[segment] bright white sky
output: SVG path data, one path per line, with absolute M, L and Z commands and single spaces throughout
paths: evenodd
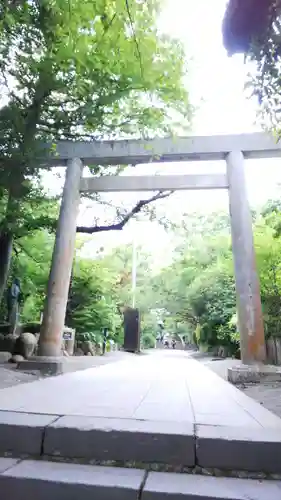
M 222 19 L 227 0 L 195 0 L 166 0 L 166 6 L 159 24 L 162 30 L 181 39 L 185 47 L 187 58 L 193 57 L 188 85 L 192 102 L 200 107 L 195 117 L 192 133 L 196 135 L 238 133 L 256 131 L 260 128 L 254 125 L 255 120 L 256 102 L 246 98 L 243 89 L 247 72 L 242 55 L 228 58 L 222 44 L 221 29 Z M 107 248 L 120 244 L 131 242 L 134 233 L 138 241 L 154 252 L 157 261 L 162 262 L 167 256 L 170 245 L 169 237 L 156 224 L 132 222 L 121 232 L 94 235 L 91 243 L 87 245 L 87 254 L 92 255 L 96 247 L 103 246 Z M 280 159 L 270 160 L 247 161 L 246 171 L 250 202 L 254 205 L 260 205 L 276 194 L 277 186 L 281 181 Z M 189 191 L 175 194 L 172 198 L 161 203 L 161 212 L 164 207 L 167 215 L 180 217 L 181 213 L 205 208 L 207 212 L 221 208 L 227 210 L 227 193 L 223 191 Z M 139 175 L 156 172 L 171 173 L 217 171 L 222 170 L 225 166 L 218 162 L 212 163 L 188 163 L 190 164 L 142 165 L 135 168 L 134 172 Z M 137 198 L 135 194 L 126 194 L 126 199 L 131 199 L 133 204 Z M 91 217 L 90 212 L 83 211 L 83 220 Z M 116 195 L 116 199 L 120 199 L 120 195 Z

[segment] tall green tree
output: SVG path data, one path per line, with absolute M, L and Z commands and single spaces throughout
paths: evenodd
M 189 241 L 180 245 L 175 254 L 173 263 L 169 267 L 162 270 L 157 276 L 153 276 L 150 285 L 150 305 L 161 308 L 177 321 L 187 326 L 187 331 L 193 332 L 194 337 L 198 343 L 211 347 L 218 346 L 227 346 L 230 352 L 235 352 L 239 346 L 239 334 L 236 315 L 236 299 L 230 236 L 228 232 L 228 228 L 221 225 L 216 218 L 211 225 L 211 218 L 206 220 L 198 218 L 197 234 L 192 237 L 188 228 Z M 264 207 L 261 214 L 256 213 L 253 228 L 257 265 L 259 276 L 266 337 L 280 337 L 281 295 L 281 240 L 279 236 L 280 220 L 280 203 L 271 200 Z M 209 227 L 213 227 L 213 231 L 207 232 Z M 185 234 L 181 228 L 183 240 Z M 206 236 L 200 238 L 200 233 Z
M 160 34 L 157 28 L 157 18 L 161 4 L 158 0 L 141 1 L 127 0 L 86 0 L 82 3 L 78 0 L 24 0 L 20 2 L 3 1 L 0 7 L 0 83 L 3 100 L 0 112 L 0 175 L 2 214 L 0 225 L 0 293 L 1 297 L 8 272 L 14 237 L 17 232 L 17 222 L 23 201 L 33 196 L 34 185 L 44 165 L 43 156 L 53 153 L 53 147 L 49 150 L 38 148 L 38 141 L 53 144 L 60 139 L 75 140 L 93 140 L 106 137 L 166 134 L 180 124 L 189 123 L 191 107 L 183 81 L 186 71 L 183 51 L 178 41 Z M 43 227 L 41 214 L 37 221 L 37 228 Z M 100 174 L 101 168 L 93 167 L 94 174 Z M 32 224 L 36 227 L 36 212 Z
M 102 260 L 84 259 L 79 253 L 81 242 L 77 242 L 77 257 L 74 263 L 69 297 L 66 315 L 66 325 L 76 328 L 78 336 L 85 333 L 100 335 L 103 327 L 107 327 L 113 335 L 117 333 L 121 323 L 121 316 L 118 311 L 117 300 L 116 274 Z M 54 237 L 45 230 L 40 230 L 33 234 L 22 238 L 16 242 L 16 254 L 12 264 L 12 272 L 19 277 L 24 299 L 21 311 L 21 321 L 25 323 L 38 322 L 43 308 L 45 292 L 51 259 Z

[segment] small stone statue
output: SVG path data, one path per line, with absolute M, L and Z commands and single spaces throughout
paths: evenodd
M 18 278 L 15 278 L 12 283 L 8 289 L 7 298 L 7 320 L 10 325 L 10 333 L 14 334 L 16 329 L 19 313 L 19 305 L 21 298 L 21 293 L 20 282 Z

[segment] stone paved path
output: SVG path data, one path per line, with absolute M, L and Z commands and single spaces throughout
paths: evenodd
M 159 351 L 147 356 L 131 356 L 119 362 L 64 375 L 36 381 L 32 383 L 0 390 L 0 410 L 34 413 L 40 414 L 77 416 L 140 420 L 154 422 L 173 422 L 179 424 L 257 428 L 281 428 L 281 420 L 266 410 L 200 363 L 192 359 L 183 351 Z
M 122 359 L 130 359 L 131 355 L 120 351 L 116 352 L 108 353 L 104 356 L 76 356 L 69 358 L 68 369 L 69 372 L 73 372 L 90 368 L 97 367 L 116 362 Z M 41 378 L 39 372 L 26 373 L 17 369 L 15 364 L 5 363 L 0 364 L 0 389 L 2 389 L 29 382 L 33 382 Z
M 29 374 L 21 372 L 15 369 L 15 365 L 8 366 L 8 364 L 4 363 L 6 364 L 0 365 L 0 389 L 11 387 L 20 384 L 29 382 L 33 382 L 39 378 L 39 374 Z
M 248 396 L 256 401 L 269 410 L 277 415 L 281 418 L 281 382 L 271 382 L 273 383 L 249 384 L 244 384 L 237 387 Z M 238 364 L 237 360 L 228 359 L 224 360 L 213 360 L 205 356 L 195 356 L 195 358 L 225 380 L 227 380 L 227 369 L 232 366 Z

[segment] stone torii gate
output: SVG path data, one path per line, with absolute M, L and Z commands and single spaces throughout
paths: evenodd
M 61 345 L 73 258 L 75 249 L 76 223 L 79 206 L 80 192 L 147 191 L 210 189 L 228 189 L 235 280 L 237 297 L 237 306 L 242 362 L 248 364 L 266 361 L 266 352 L 259 283 L 256 267 L 252 228 L 251 214 L 247 196 L 244 171 L 244 159 L 265 158 L 281 156 L 281 144 L 277 143 L 269 134 L 257 133 L 250 134 L 200 137 L 188 137 L 157 139 L 151 141 L 135 140 L 79 142 L 62 142 L 58 143 L 55 157 L 49 159 L 49 165 L 67 165 L 67 169 L 53 254 L 39 343 L 39 355 L 58 358 L 61 352 Z M 226 160 L 226 174 L 142 176 L 109 176 L 82 178 L 83 165 L 114 165 L 123 164 L 134 165 L 142 163 L 157 162 Z

